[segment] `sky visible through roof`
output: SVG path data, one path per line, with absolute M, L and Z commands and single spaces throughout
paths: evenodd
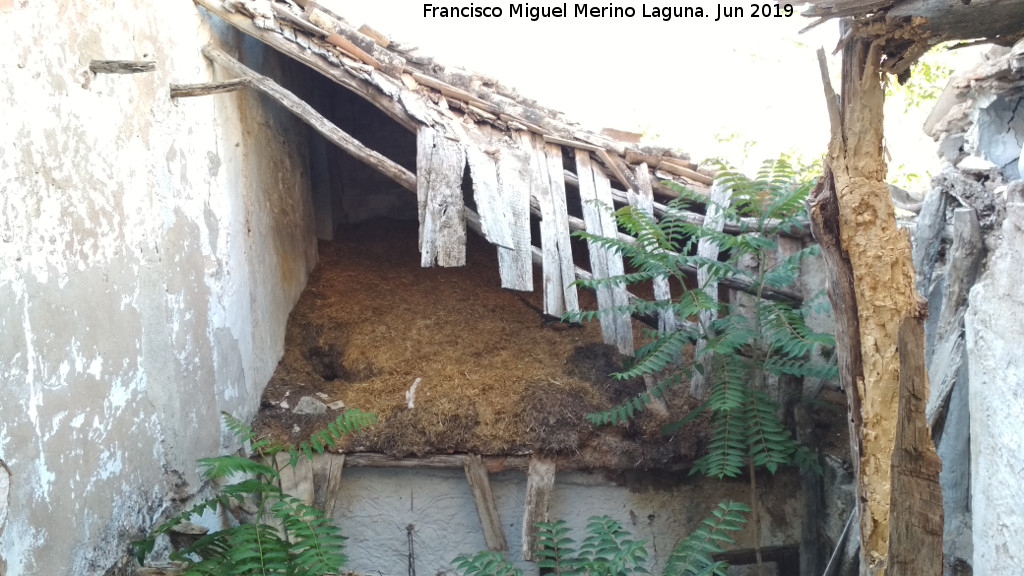
M 830 55 L 838 40 L 838 25 L 832 21 L 801 34 L 800 30 L 811 22 L 794 7 L 791 17 L 774 4 L 690 2 L 675 5 L 703 8 L 705 17 L 660 18 L 643 16 L 667 5 L 627 0 L 586 4 L 590 7 L 633 8 L 634 17 L 587 17 L 574 15 L 577 4 L 553 2 L 525 3 L 534 7 L 566 7 L 567 15 L 533 20 L 512 15 L 512 3 L 487 0 L 353 2 L 346 0 L 320 0 L 355 26 L 366 23 L 395 40 L 413 43 L 443 63 L 495 77 L 543 105 L 565 112 L 568 118 L 594 129 L 608 127 L 645 133 L 651 141 L 689 152 L 696 161 L 719 156 L 750 171 L 765 159 L 786 151 L 808 160 L 822 156 L 828 143 L 828 120 L 815 50 L 822 46 Z M 887 122 L 887 142 L 891 156 L 890 179 L 899 181 L 898 170 L 922 172 L 935 166 L 935 146 L 920 130 L 927 109 L 905 118 L 901 107 L 898 121 Z M 430 17 L 426 5 L 502 9 L 501 17 Z M 834 83 L 838 88 L 838 58 L 829 58 Z M 742 9 L 743 16 L 730 18 L 718 16 L 736 8 Z M 769 6 L 771 17 L 754 16 L 755 5 L 759 13 Z
M 334 0 L 323 3 L 357 26 L 366 23 L 397 41 L 416 43 L 424 54 L 436 57 L 439 61 L 495 77 L 543 105 L 566 112 L 568 118 L 593 128 L 609 127 L 646 133 L 699 158 L 742 149 L 743 142 L 755 141 L 762 156 L 792 149 L 815 155 L 828 143 L 827 117 L 814 49 L 825 44 L 830 52 L 838 35 L 833 24 L 799 36 L 796 32 L 810 21 L 794 11 L 791 17 L 751 17 L 751 3 L 722 4 L 744 8 L 744 17 L 716 20 L 718 3 L 686 3 L 704 8 L 706 17 L 661 19 L 642 15 L 653 11 L 656 4 L 626 1 L 590 3 L 589 7 L 633 7 L 635 17 L 574 17 L 574 3 L 567 3 L 566 17 L 532 20 L 511 15 L 509 2 L 437 0 L 434 6 L 501 7 L 502 17 L 446 18 L 425 16 L 423 1 L 357 2 Z M 561 7 L 559 2 L 534 2 L 533 7 Z M 730 146 L 716 142 L 738 133 Z

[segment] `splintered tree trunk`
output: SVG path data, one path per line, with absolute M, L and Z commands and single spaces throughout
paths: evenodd
M 885 181 L 886 167 L 883 153 L 881 52 L 871 41 L 853 39 L 844 49 L 841 106 L 832 94 L 828 95 L 832 132 L 826 170 L 811 202 L 812 220 L 829 268 L 830 296 L 836 312 L 842 383 L 849 398 L 852 449 L 857 468 L 861 539 L 861 575 L 940 576 L 942 569 L 942 507 L 938 476 L 939 462 L 925 423 L 924 401 L 927 397 L 927 380 L 923 358 L 923 317 L 927 315 L 926 303 L 916 293 L 909 235 L 897 227 L 892 201 Z M 826 76 L 826 93 L 832 92 Z

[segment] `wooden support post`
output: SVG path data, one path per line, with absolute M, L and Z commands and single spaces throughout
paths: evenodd
M 417 134 L 417 193 L 419 214 L 421 263 L 422 267 L 431 267 L 436 262 L 441 267 L 465 266 L 465 248 L 466 238 L 464 206 L 461 189 L 466 161 L 465 152 L 461 144 L 449 140 L 429 126 L 422 126 Z
M 483 529 L 485 541 L 489 550 L 500 551 L 507 551 L 508 547 L 490 486 L 488 472 L 479 455 L 472 454 L 466 456 L 464 460 L 464 470 L 473 496 Z
M 314 457 L 313 466 L 313 476 L 314 492 L 313 505 L 324 512 L 327 518 L 333 518 L 346 457 L 345 454 L 335 454 L 328 451 Z
M 548 522 L 549 507 L 553 491 L 556 469 L 554 460 L 533 455 L 530 459 L 527 481 L 526 497 L 522 527 L 523 532 L 522 537 L 523 548 L 522 553 L 524 560 L 535 560 L 536 544 L 536 522 Z

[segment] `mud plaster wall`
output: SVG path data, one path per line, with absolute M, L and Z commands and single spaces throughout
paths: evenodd
M 416 574 L 454 574 L 450 561 L 460 553 L 474 554 L 486 548 L 479 518 L 463 470 L 430 470 L 350 468 L 343 473 L 333 518 L 346 537 L 347 570 L 365 574 L 401 575 L 410 573 L 408 528 L 411 524 Z M 631 489 L 613 484 L 600 474 L 577 472 L 558 472 L 551 503 L 551 519 L 565 519 L 577 544 L 583 541 L 588 517 L 607 514 L 622 523 L 638 540 L 648 540 L 647 550 L 657 562 L 647 568 L 658 575 L 677 541 L 696 527 L 718 502 L 727 499 L 745 501 L 747 483 L 689 478 L 682 472 L 673 483 Z M 797 545 L 801 531 L 802 497 L 795 474 L 782 473 L 761 483 L 761 542 L 763 546 Z M 507 556 L 529 575 L 537 575 L 537 565 L 522 560 L 522 522 L 525 497 L 526 475 L 518 471 L 506 471 L 490 475 L 490 483 L 509 548 Z M 737 538 L 740 548 L 750 548 L 753 534 L 748 529 Z
M 1021 355 L 1021 327 L 1024 322 L 1024 286 L 1021 282 L 1021 272 L 1024 268 L 1020 247 L 1024 242 L 1024 203 L 1010 203 L 1007 207 L 1000 244 L 980 281 L 972 288 L 965 323 L 969 356 L 970 462 L 971 504 L 973 511 L 973 568 L 975 574 L 1020 574 L 1024 568 L 1024 555 L 1019 540 L 1024 530 L 1024 517 L 1020 504 L 1024 497 L 1024 446 L 1021 442 L 1021 423 L 1024 418 L 1024 359 Z
M 248 91 L 172 102 L 166 90 L 170 82 L 199 82 L 221 77 L 198 52 L 212 38 L 259 70 L 287 70 L 290 63 L 225 30 L 214 29 L 190 2 L 143 0 L 133 3 L 0 0 L 0 34 L 8 48 L 0 52 L 0 255 L 0 462 L 9 469 L 0 503 L 0 574 L 102 574 L 127 551 L 127 541 L 142 534 L 173 498 L 186 498 L 200 488 L 193 460 L 216 453 L 232 440 L 222 437 L 218 411 L 225 410 L 247 419 L 254 413 L 260 392 L 281 354 L 285 321 L 316 258 L 304 129 L 283 111 Z M 87 69 L 91 59 L 153 59 L 158 70 L 147 74 L 91 76 Z

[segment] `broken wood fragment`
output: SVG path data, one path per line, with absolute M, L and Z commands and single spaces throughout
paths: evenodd
M 538 456 L 532 456 L 529 462 L 523 520 L 522 525 L 522 556 L 524 560 L 536 560 L 535 554 L 537 550 L 536 522 L 549 522 L 549 508 L 554 486 L 556 470 L 555 460 Z
M 432 128 L 423 125 L 417 135 L 417 171 L 416 188 L 419 213 L 421 266 L 432 267 L 435 263 L 441 267 L 464 266 L 466 261 L 466 238 L 464 208 L 462 196 L 462 184 L 466 159 L 465 151 L 460 143 L 449 140 Z
M 247 86 L 251 86 L 250 80 L 246 78 L 239 78 L 226 81 L 218 82 L 190 84 L 170 84 L 170 98 L 194 97 L 210 95 L 234 91 Z
M 96 74 L 131 74 L 151 72 L 156 71 L 156 62 L 147 60 L 143 61 L 127 60 L 91 60 L 89 67 L 90 71 Z
M 488 472 L 479 455 L 471 454 L 464 457 L 464 469 L 482 526 L 485 541 L 489 550 L 498 551 L 507 551 L 508 547 L 490 485 Z

